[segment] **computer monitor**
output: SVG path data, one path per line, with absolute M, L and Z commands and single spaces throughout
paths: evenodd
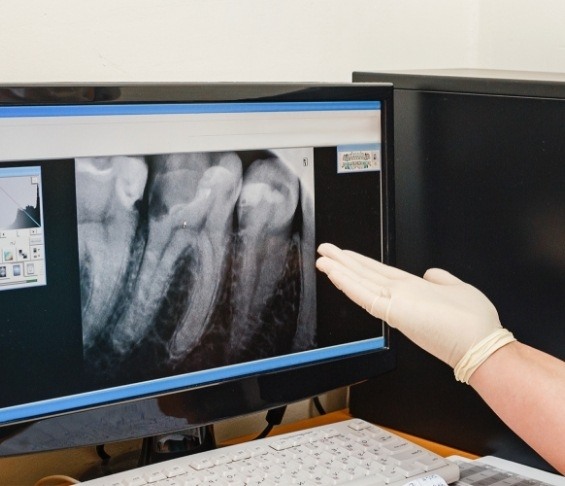
M 327 240 L 390 263 L 393 257 L 392 87 L 386 84 L 346 85 L 216 84 L 0 88 L 0 410 L 0 455 L 12 455 L 165 434 L 302 400 L 389 371 L 396 363 L 386 327 L 353 304 L 315 271 L 316 245 Z

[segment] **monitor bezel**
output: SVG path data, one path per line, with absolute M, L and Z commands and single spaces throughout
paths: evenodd
M 52 447 L 39 443 L 16 449 L 13 445 L 3 448 L 4 439 L 20 434 L 33 425 L 52 431 L 70 422 L 89 422 L 89 417 L 98 418 L 111 408 L 119 416 L 120 407 L 127 407 L 130 414 L 132 402 L 140 416 L 156 407 L 168 415 L 179 419 L 170 430 L 162 429 L 164 433 L 206 425 L 222 420 L 265 410 L 310 398 L 332 390 L 355 384 L 394 369 L 396 359 L 388 327 L 384 325 L 385 348 L 301 365 L 282 368 L 264 373 L 249 375 L 155 395 L 141 396 L 124 401 L 71 410 L 0 425 L 0 457 L 47 450 L 98 444 L 109 441 L 102 430 L 97 438 L 96 431 L 90 431 L 88 444 L 79 436 L 66 435 L 64 442 Z M 0 87 L 0 106 L 87 105 L 112 105 L 132 103 L 185 103 L 301 101 L 381 101 L 382 130 L 382 194 L 383 206 L 382 223 L 383 239 L 382 258 L 385 263 L 394 264 L 394 201 L 392 84 L 383 83 L 335 84 L 261 83 L 155 83 L 149 84 L 78 86 L 63 85 L 33 86 L 15 85 Z M 138 438 L 140 434 L 132 434 L 131 428 L 120 429 L 117 423 L 110 439 L 116 441 Z M 221 397 L 234 397 L 228 402 Z

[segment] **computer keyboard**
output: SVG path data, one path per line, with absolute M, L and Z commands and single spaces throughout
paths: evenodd
M 436 474 L 449 483 L 459 479 L 459 468 L 454 463 L 392 433 L 361 420 L 353 419 L 333 424 L 320 426 L 298 432 L 269 437 L 241 444 L 229 446 L 147 466 L 81 483 L 93 486 L 139 486 L 148 484 L 160 486 L 198 486 L 301 485 L 402 486 L 413 480 Z

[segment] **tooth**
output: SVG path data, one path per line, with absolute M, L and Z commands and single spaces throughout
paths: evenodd
M 247 348 L 253 338 L 264 333 L 277 334 L 276 326 L 291 326 L 288 336 L 294 335 L 300 296 L 299 241 L 292 233 L 292 222 L 298 207 L 300 190 L 298 178 L 278 157 L 255 161 L 245 173 L 240 198 L 237 205 L 237 217 L 238 229 L 232 301 L 234 316 L 231 328 L 230 347 L 232 358 L 251 352 Z M 281 309 L 293 322 L 276 315 L 271 308 L 277 290 L 286 294 L 290 303 L 285 302 Z M 263 340 L 270 337 L 263 335 Z
M 105 329 L 119 299 L 126 273 L 129 259 L 129 250 L 134 238 L 139 216 L 136 205 L 142 197 L 147 177 L 147 167 L 142 157 L 124 157 L 79 158 L 75 162 L 79 248 L 80 259 L 83 329 L 83 338 L 86 349 L 92 346 L 95 336 Z
M 241 162 L 235 154 L 227 154 L 220 157 L 218 166 L 210 168 L 203 176 L 196 196 L 201 198 L 202 212 L 207 216 L 196 236 L 195 247 L 198 258 L 195 283 L 190 289 L 187 298 L 189 305 L 172 337 L 169 346 L 170 357 L 173 362 L 177 362 L 186 356 L 199 342 L 207 327 L 211 325 L 212 314 L 217 305 L 220 291 L 223 283 L 228 276 L 227 263 L 226 259 L 231 245 L 234 207 L 241 189 Z
M 171 350 L 172 354 L 186 353 L 195 345 L 207 324 L 207 317 L 214 302 L 226 248 L 225 240 L 231 227 L 231 217 L 234 202 L 230 202 L 228 188 L 232 193 L 231 198 L 235 201 L 238 193 L 241 176 L 241 163 L 235 154 L 220 156 L 216 154 L 177 154 L 159 157 L 150 165 L 149 202 L 147 233 L 147 241 L 139 269 L 139 273 L 128 309 L 114 330 L 113 343 L 116 350 L 122 354 L 143 340 L 157 320 L 160 312 L 171 312 L 166 308 L 170 299 L 175 298 L 171 283 L 174 277 L 185 273 L 194 277 L 183 290 L 180 307 L 174 309 L 175 315 L 171 316 L 180 326 L 175 333 Z M 163 334 L 164 330 L 157 330 L 157 335 Z

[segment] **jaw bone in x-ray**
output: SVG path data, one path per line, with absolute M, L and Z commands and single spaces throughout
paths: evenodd
M 83 337 L 87 364 L 94 369 L 133 367 L 148 356 L 160 363 L 155 370 L 176 369 L 182 371 L 309 348 L 315 345 L 313 171 L 302 163 L 306 156 L 312 158 L 311 148 L 268 152 L 194 153 L 141 157 L 117 157 L 112 160 L 77 159 L 76 165 L 83 308 Z M 129 197 L 109 207 L 103 202 L 121 186 L 127 187 Z

